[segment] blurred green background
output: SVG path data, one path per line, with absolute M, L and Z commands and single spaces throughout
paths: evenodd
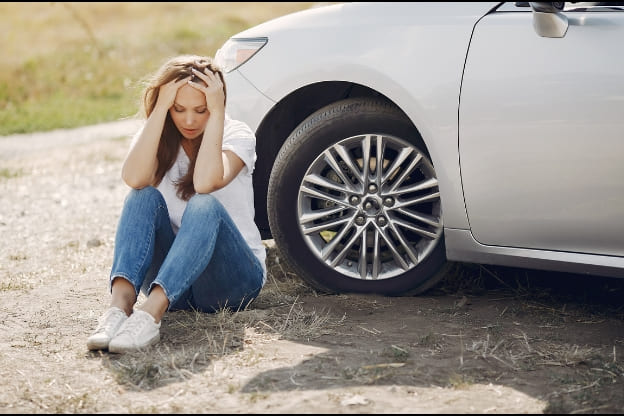
M 282 15 L 308 8 L 317 3 L 297 2 L 243 2 L 225 3 L 161 2 L 151 3 L 117 2 L 96 3 L 84 2 L 0 2 L 0 135 L 75 127 L 131 117 L 138 112 L 143 77 L 156 70 L 168 57 L 186 53 L 213 56 L 221 45 L 231 36 L 249 27 Z

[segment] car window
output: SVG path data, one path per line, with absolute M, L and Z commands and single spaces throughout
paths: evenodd
M 592 12 L 615 11 L 624 11 L 624 2 L 566 2 L 564 7 L 564 11 L 568 12 Z
M 607 11 L 622 12 L 624 11 L 624 1 L 618 1 L 616 2 L 565 2 L 564 9 L 565 12 L 603 12 Z M 495 11 L 500 12 L 531 12 L 531 7 L 529 2 L 505 2 Z

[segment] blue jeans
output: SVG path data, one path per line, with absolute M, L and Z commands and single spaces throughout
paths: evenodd
M 263 283 L 263 268 L 223 206 L 215 197 L 209 194 L 196 194 L 189 200 L 184 212 L 178 233 L 174 235 L 164 197 L 156 188 L 150 186 L 139 190 L 131 190 L 125 200 L 116 234 L 113 263 L 110 278 L 111 287 L 114 278 L 123 277 L 133 285 L 138 296 L 139 290 L 148 295 L 154 285 L 161 286 L 169 301 L 168 310 L 185 309 L 194 309 L 206 312 L 214 312 L 223 308 L 244 309 L 259 293 Z

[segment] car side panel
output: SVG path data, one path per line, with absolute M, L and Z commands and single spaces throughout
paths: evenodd
M 518 13 L 492 13 L 481 20 L 476 26 L 467 60 L 461 95 L 459 132 L 462 177 L 470 226 L 475 239 L 482 244 L 489 245 L 618 256 L 624 256 L 624 98 L 624 54 L 619 52 L 624 34 L 624 12 L 566 12 L 570 25 L 564 38 L 547 38 L 538 36 L 532 27 L 532 15 L 530 11 Z
M 447 256 L 448 260 L 464 262 L 470 262 L 484 264 L 493 264 L 514 267 L 550 270 L 564 272 L 624 278 L 624 261 L 623 257 L 545 250 L 518 248 L 484 245 L 476 241 L 469 230 L 445 229 L 445 239 Z

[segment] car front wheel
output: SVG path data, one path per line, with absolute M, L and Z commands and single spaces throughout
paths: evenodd
M 283 257 L 303 279 L 318 290 L 329 292 L 379 293 L 388 295 L 417 294 L 428 289 L 441 279 L 446 264 L 440 195 L 435 170 L 420 135 L 403 113 L 387 102 L 374 99 L 355 98 L 333 103 L 319 110 L 302 122 L 287 139 L 277 156 L 270 178 L 267 198 L 269 221 L 273 237 Z

